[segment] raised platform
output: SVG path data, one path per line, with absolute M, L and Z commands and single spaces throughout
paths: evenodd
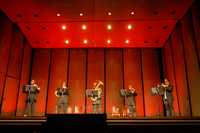
M 200 117 L 174 117 L 170 118 L 160 117 L 144 117 L 130 118 L 108 117 L 104 114 L 50 114 L 43 117 L 0 117 L 0 129 L 5 129 L 7 130 L 11 129 L 27 131 L 41 132 L 45 132 L 66 131 L 73 132 L 81 130 L 83 132 L 123 132 L 124 129 L 128 129 L 133 130 L 136 132 L 144 131 L 145 132 L 151 130 L 155 132 L 171 132 L 175 131 L 179 132 L 179 131 L 191 133 L 192 130 L 200 130 Z

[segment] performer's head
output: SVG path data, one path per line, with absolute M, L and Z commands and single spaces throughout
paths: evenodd
M 169 85 L 170 84 L 168 79 L 166 77 L 164 80 L 164 84 L 167 85 Z
M 93 84 L 93 86 L 96 86 L 97 84 L 96 80 Z
M 66 84 L 65 80 L 62 84 L 62 87 L 65 88 L 66 88 Z
M 31 85 L 35 84 L 35 80 L 31 80 Z
M 129 84 L 128 87 L 128 89 L 132 89 L 133 88 L 131 84 Z

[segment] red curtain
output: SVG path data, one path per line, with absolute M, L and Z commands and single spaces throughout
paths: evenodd
M 193 27 L 191 27 L 192 24 L 191 19 L 192 21 L 192 16 L 189 15 L 191 14 L 186 14 L 183 18 L 181 22 L 182 27 L 181 25 L 182 30 L 181 31 L 183 38 L 183 45 L 185 57 L 186 63 L 185 61 L 186 68 L 188 85 L 189 85 L 190 103 L 192 110 L 192 115 L 197 116 L 199 116 L 200 114 L 200 107 L 198 103 L 200 103 L 197 101 L 200 101 L 200 88 L 199 90 L 200 82 L 200 71 L 198 61 L 198 54 L 195 49 L 196 42 L 195 39 Z
M 123 70 L 122 53 L 122 49 L 107 49 L 106 52 L 106 87 L 105 85 L 106 89 L 106 111 L 108 114 L 112 113 L 112 107 L 114 106 L 119 108 L 120 109 L 124 108 L 124 97 L 123 99 L 120 95 L 120 89 L 123 89 Z
M 47 93 L 48 81 L 50 61 L 50 49 L 35 49 L 34 54 L 33 60 L 32 71 L 31 79 L 34 79 L 36 82 L 40 87 L 40 93 L 38 94 L 36 106 L 36 114 L 39 115 L 44 115 L 45 113 L 46 103 Z
M 177 88 L 175 77 L 175 72 L 174 68 L 175 66 L 173 58 L 171 49 L 171 45 L 170 41 L 167 41 L 167 42 L 164 47 L 163 50 L 163 57 L 164 73 L 165 77 L 168 78 L 168 79 L 173 86 L 173 93 L 172 91 L 174 100 L 173 102 L 174 112 L 176 116 L 179 116 L 180 112 L 178 99 Z
M 21 69 L 23 53 L 23 38 L 24 40 L 22 33 L 15 27 L 13 34 L 13 38 L 12 40 L 9 58 L 8 69 L 6 76 L 7 76 L 6 78 L 4 92 L 3 96 L 2 107 L 1 112 L 4 114 L 10 114 L 15 115 L 16 109 L 17 99 L 19 86 L 19 82 L 21 73 Z
M 151 87 L 153 87 L 160 83 L 160 72 L 159 67 L 158 54 L 156 49 L 142 49 L 142 63 L 143 81 L 144 89 L 145 109 L 145 116 L 153 116 L 162 115 L 163 107 L 162 103 L 162 99 L 161 96 L 152 96 L 151 93 Z
M 29 43 L 26 41 L 24 44 L 23 62 L 22 66 L 21 75 L 20 84 L 18 96 L 17 103 L 17 110 L 16 115 L 22 115 L 24 114 L 25 104 L 26 95 L 22 92 L 22 89 L 23 85 L 28 84 L 30 76 L 30 71 L 31 73 L 30 68 L 31 58 L 32 54 L 32 50 Z
M 84 113 L 85 111 L 85 98 L 86 80 L 86 51 L 83 49 L 71 49 L 70 52 L 69 73 L 69 78 L 68 83 L 70 91 L 69 102 L 69 106 L 74 109 L 72 110 L 74 111 L 76 105 L 79 109 L 80 113 Z
M 67 83 L 68 64 L 68 50 L 66 49 L 53 49 L 52 52 L 51 66 L 50 77 L 48 92 L 47 109 L 47 113 L 55 113 L 56 105 L 56 99 L 55 92 L 56 88 L 61 87 L 63 82 L 65 81 Z
M 171 36 L 171 40 L 172 52 L 174 63 L 176 85 L 177 87 L 178 97 L 179 101 L 180 113 L 181 116 L 190 116 L 190 107 L 188 91 L 187 84 L 185 63 L 184 58 L 183 43 L 181 39 L 180 28 L 180 26 L 178 26 L 175 31 L 174 30 Z
M 130 84 L 135 88 L 138 95 L 137 94 L 135 101 L 136 99 L 136 108 L 137 116 L 144 116 L 144 100 L 143 94 L 142 79 L 142 74 L 141 53 L 141 49 L 124 49 L 123 51 L 124 53 L 124 57 L 123 55 L 124 61 L 124 86 L 127 90 L 129 84 Z
M 93 84 L 96 80 L 100 80 L 104 82 L 104 49 L 88 49 L 87 60 L 87 87 L 88 89 L 92 89 L 93 88 Z M 86 105 L 87 109 L 87 113 L 91 113 L 92 111 L 92 104 L 91 100 L 87 98 L 86 102 L 88 103 Z M 103 92 L 102 99 L 102 111 L 104 111 L 104 95 L 105 83 L 102 88 Z

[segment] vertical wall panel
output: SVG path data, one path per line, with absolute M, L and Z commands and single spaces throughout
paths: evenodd
M 3 94 L 2 93 L 3 93 L 4 83 L 5 82 L 5 75 L 1 73 L 0 73 L 0 104 L 1 104 L 1 100 L 2 100 Z M 1 105 L 0 106 L 1 106 Z
M 122 55 L 122 50 L 120 49 L 107 49 L 106 52 L 106 111 L 107 113 L 111 113 L 112 111 L 112 107 L 114 106 L 119 108 L 122 109 L 124 104 L 124 100 L 120 95 L 120 89 L 124 88 L 123 87 L 123 72 Z
M 89 89 L 93 88 L 93 84 L 96 80 L 100 80 L 104 82 L 104 49 L 88 49 L 88 53 L 87 70 L 87 88 Z M 89 113 L 93 112 L 92 111 L 92 103 L 90 99 L 88 99 L 86 100 L 87 104 L 86 103 L 87 110 L 85 110 Z M 102 102 L 102 111 L 104 111 L 104 91 L 103 91 Z M 102 90 L 104 90 L 104 85 L 102 89 Z
M 48 80 L 49 71 L 50 57 L 50 49 L 35 49 L 34 54 L 32 70 L 32 73 L 31 78 L 35 80 L 36 82 L 40 87 L 40 93 L 38 94 L 36 106 L 36 111 L 37 115 L 44 115 L 45 111 L 46 103 L 47 92 Z
M 191 102 L 192 111 L 192 115 L 196 116 L 200 116 L 200 108 L 199 104 L 200 98 L 200 70 L 199 68 L 197 55 L 195 49 L 196 42 L 195 39 L 193 30 L 191 26 L 192 24 L 191 19 L 192 21 L 192 16 L 191 18 L 190 14 L 186 14 L 183 18 L 181 22 L 182 26 L 183 44 L 185 54 L 187 73 L 189 86 Z
M 15 114 L 16 108 L 17 99 L 19 86 L 19 82 L 21 70 L 22 61 L 23 53 L 23 43 L 24 39 L 22 34 L 18 29 L 16 26 L 14 29 L 13 38 L 11 42 L 11 48 L 10 53 L 8 66 L 8 70 L 6 76 L 6 82 L 4 90 L 2 105 L 2 110 L 1 108 L 2 113 L 11 114 Z
M 144 109 L 143 104 L 144 106 L 143 95 L 142 81 L 141 60 L 141 53 L 140 49 L 124 49 L 124 86 L 127 90 L 129 84 L 130 84 L 135 88 L 138 95 L 136 97 L 136 108 L 137 116 L 144 116 Z
M 198 58 L 199 68 L 200 70 L 200 16 L 199 12 L 200 6 L 200 1 L 198 0 L 196 0 L 193 5 L 192 8 L 192 18 L 194 18 L 189 20 L 192 21 L 193 19 L 193 28 L 195 33 L 196 45 L 196 49 L 198 50 L 196 50 Z
M 10 77 L 6 78 L 5 90 L 3 96 L 3 100 L 1 112 L 2 115 L 14 115 L 16 110 L 16 105 L 17 95 L 19 83 L 19 80 L 12 78 L 8 78 Z
M 165 45 L 163 49 L 163 56 L 164 68 L 165 74 L 164 74 L 167 79 L 168 77 L 168 79 L 172 85 L 173 87 L 173 92 L 172 92 L 174 100 L 173 102 L 174 112 L 175 114 L 173 115 L 178 116 L 180 113 L 178 100 L 177 91 L 175 77 L 173 59 L 172 54 L 170 41 L 168 41 Z
M 21 68 L 22 58 L 23 44 L 22 46 L 24 39 L 22 33 L 16 28 L 15 30 L 14 28 L 14 33 L 12 42 L 11 43 L 11 48 L 9 62 L 8 67 L 8 71 L 7 75 L 15 78 L 19 79 L 20 75 Z
M 51 70 L 50 74 L 50 78 L 48 92 L 47 109 L 47 113 L 55 113 L 56 105 L 56 99 L 55 92 L 56 88 L 61 87 L 64 80 L 67 84 L 67 73 L 68 67 L 68 50 L 66 49 L 53 49 L 52 52 Z
M 24 44 L 24 50 L 23 61 L 21 74 L 20 83 L 19 93 L 18 94 L 17 109 L 16 115 L 23 115 L 24 113 L 25 106 L 26 94 L 23 93 L 22 90 L 23 85 L 28 84 L 30 76 L 30 70 L 31 72 L 30 68 L 31 60 L 32 53 L 32 49 L 28 43 L 27 40 Z
M 1 63 L 0 68 L 0 72 L 4 74 L 5 75 L 7 70 L 8 60 L 9 56 L 12 37 L 12 23 L 1 14 L 0 15 L 0 65 Z
M 163 107 L 162 103 L 162 99 L 161 96 L 152 96 L 151 93 L 151 87 L 155 86 L 160 83 L 160 76 L 159 63 L 157 50 L 153 49 L 142 49 L 142 62 L 143 80 L 144 88 L 145 106 L 145 115 L 147 116 L 151 116 L 162 115 Z
M 3 94 L 2 95 L 3 91 L 5 82 L 6 72 L 7 74 L 8 60 L 10 52 L 10 46 L 12 38 L 12 23 L 3 15 L 4 14 L 0 12 L 0 107 L 1 105 Z
M 85 97 L 86 79 L 86 50 L 84 49 L 71 49 L 70 52 L 69 73 L 69 83 L 68 83 L 70 90 L 71 88 L 69 99 L 69 106 L 70 106 L 74 109 L 75 106 L 78 106 L 81 113 L 85 111 Z
M 180 29 L 179 24 L 178 26 L 174 32 L 173 32 L 171 36 L 172 48 L 172 54 L 174 59 L 175 71 L 175 76 L 178 94 L 179 103 L 180 111 L 180 115 L 183 116 L 189 116 L 190 114 L 189 98 L 188 93 L 187 82 L 186 75 L 186 71 L 184 59 L 184 56 L 182 44 L 180 33 Z

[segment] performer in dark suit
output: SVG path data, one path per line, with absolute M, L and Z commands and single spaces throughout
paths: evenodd
M 126 96 L 128 109 L 129 110 L 128 113 L 129 116 L 134 116 L 135 118 L 136 114 L 136 108 L 135 97 L 137 94 L 135 90 L 132 86 L 133 85 L 129 85 L 128 88 L 127 92 L 125 98 Z
M 94 86 L 93 90 L 97 92 L 97 95 L 95 95 L 91 97 L 93 108 L 93 113 L 101 113 L 102 111 L 102 90 L 100 86 L 101 85 L 103 85 L 103 82 L 101 81 L 97 81 L 99 82 L 94 82 L 93 86 L 94 84 Z
M 56 112 L 59 113 L 61 112 L 61 109 L 63 109 L 63 112 L 66 113 L 67 112 L 67 108 L 68 100 L 69 91 L 66 85 L 66 81 L 65 83 L 64 81 L 61 88 L 57 88 L 55 92 L 56 98 L 57 96 L 57 101 Z
M 23 88 L 23 92 L 27 94 L 26 103 L 25 113 L 24 116 L 31 115 L 29 116 L 33 116 L 35 112 L 35 106 L 37 94 L 38 94 L 40 90 L 39 86 L 35 83 L 35 80 L 31 80 L 31 84 L 29 85 L 24 85 Z
M 164 108 L 166 116 L 169 117 L 173 116 L 174 111 L 173 106 L 173 98 L 172 91 L 173 87 L 172 86 L 166 77 L 164 80 L 164 82 L 165 83 L 161 84 L 164 88 L 165 91 L 163 97 L 163 102 L 164 106 L 165 110 Z

